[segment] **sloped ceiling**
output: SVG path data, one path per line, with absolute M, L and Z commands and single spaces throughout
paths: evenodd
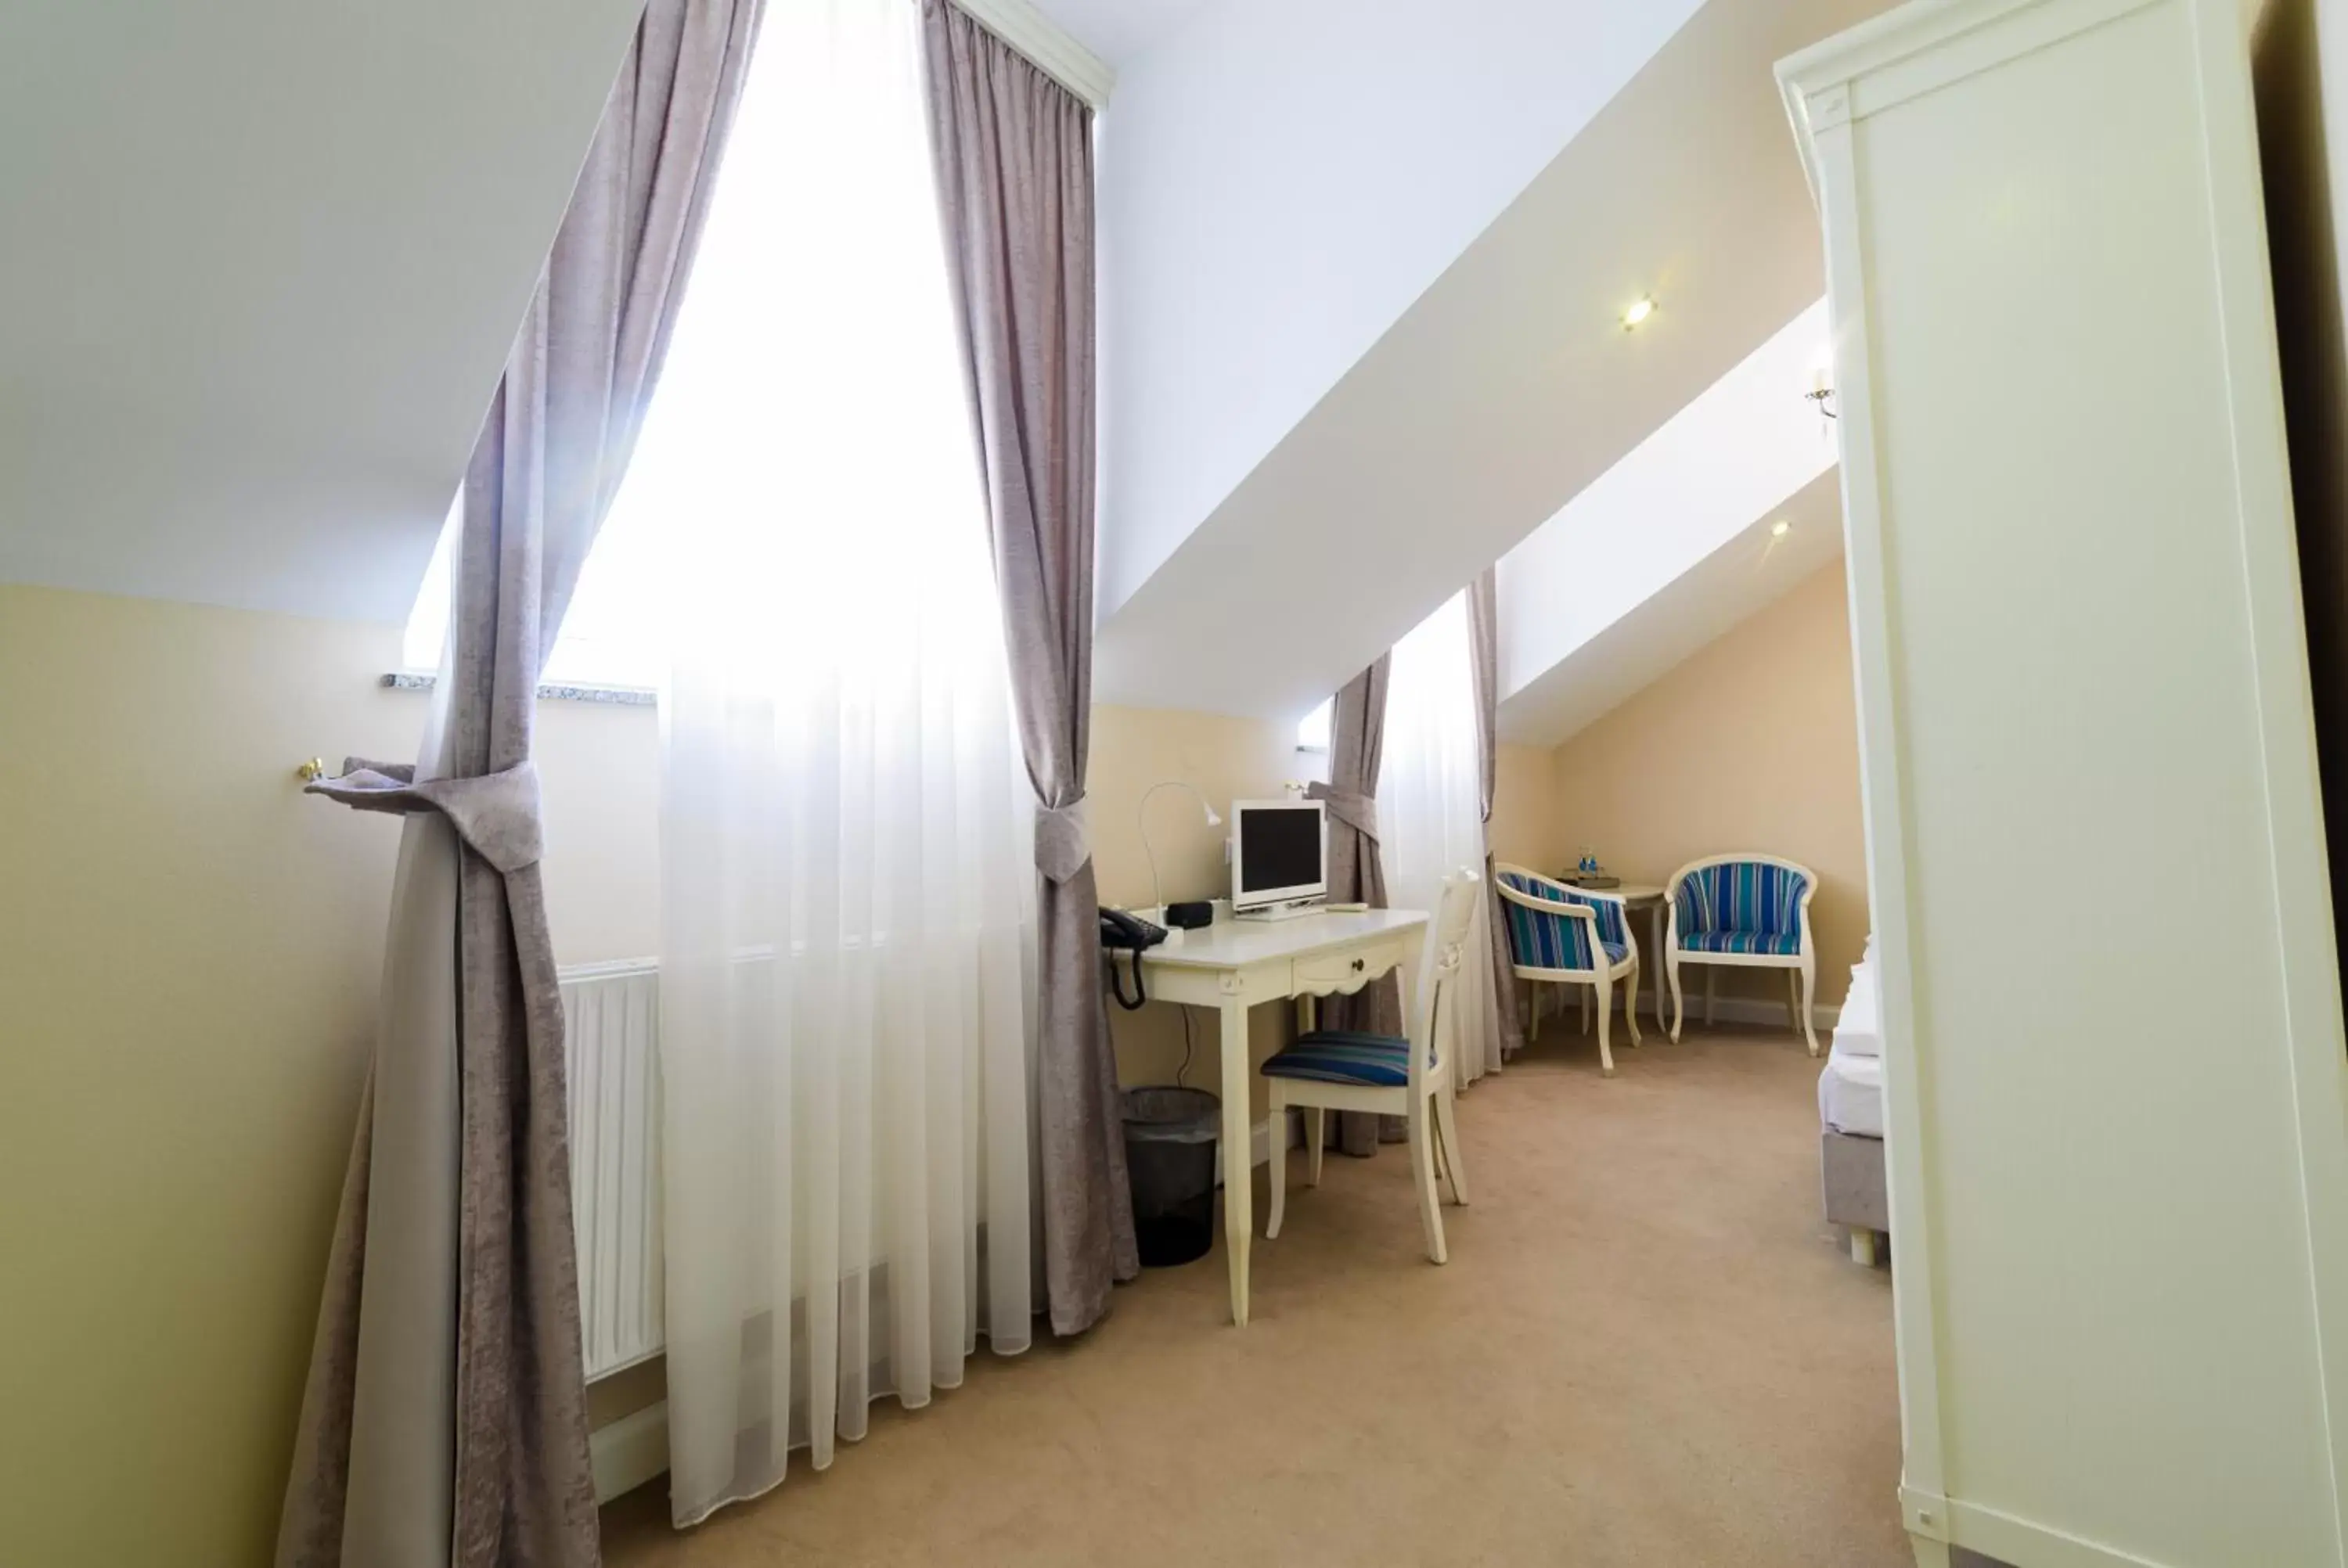
M 384 622 L 403 620 L 635 21 L 642 0 L 213 0 L 202 5 L 119 5 L 85 0 L 16 0 L 0 18 L 0 579 Z
M 1680 657 L 1765 604 L 1840 548 L 1839 514 L 1817 497 L 1822 487 L 1829 502 L 1837 452 L 1831 425 L 1805 396 L 1825 365 L 1830 329 L 1823 299 L 1795 318 L 1503 557 L 1498 567 L 1499 728 L 1506 740 L 1554 744 L 1663 670 L 1649 656 Z M 1733 548 L 1741 536 L 1759 541 L 1751 549 Z
M 1830 467 L 1650 596 L 1585 639 L 1573 651 L 1507 696 L 1498 709 L 1498 733 L 1505 742 L 1551 746 L 1570 738 L 1841 555 L 1843 536 L 1838 470 Z M 1791 525 L 1784 538 L 1772 537 L 1771 526 L 1780 519 Z
M 1881 0 L 1709 0 L 1099 628 L 1095 690 L 1109 701 L 1275 717 L 1305 712 L 1525 536 L 1821 294 L 1824 274 L 1818 222 L 1770 71 L 1775 60 L 1882 9 Z M 1616 312 L 1644 291 L 1662 307 L 1637 333 L 1622 331 Z

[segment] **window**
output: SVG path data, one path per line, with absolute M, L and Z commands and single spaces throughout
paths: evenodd
M 1297 750 L 1326 753 L 1330 746 L 1334 697 L 1324 701 L 1297 722 Z
M 664 677 L 666 654 L 651 596 L 661 578 L 654 529 L 621 524 L 634 512 L 617 505 L 582 568 L 557 641 L 541 674 L 543 682 L 563 685 L 656 688 Z M 403 636 L 402 662 L 407 671 L 430 673 L 439 669 L 449 615 L 453 548 L 461 523 L 463 493 L 460 488 L 448 514 Z

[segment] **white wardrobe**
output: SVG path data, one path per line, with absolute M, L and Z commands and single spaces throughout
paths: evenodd
M 1874 916 L 1881 972 L 1907 1520 L 1921 1563 L 1948 1563 L 1952 1544 L 2023 1567 L 2342 1564 L 2348 1434 L 2348 1090 L 2241 5 L 2235 0 L 1921 0 L 1783 63 L 1778 69 L 1825 222 Z

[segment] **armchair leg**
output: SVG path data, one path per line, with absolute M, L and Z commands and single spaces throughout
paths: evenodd
M 1637 1020 L 1639 988 L 1639 966 L 1635 961 L 1626 972 L 1624 992 L 1624 1011 L 1632 1045 L 1642 1044 L 1643 1040 Z
M 1672 1015 L 1668 1030 L 1670 1040 L 1675 1044 L 1680 1040 L 1684 1023 L 1684 1006 L 1679 958 L 1675 951 L 1666 955 L 1665 968 L 1672 1002 Z
M 1585 1037 L 1590 1033 L 1591 1022 L 1591 989 L 1578 988 L 1580 1005 L 1581 1032 Z
M 1612 983 L 1602 969 L 1598 974 L 1592 988 L 1598 994 L 1598 1039 L 1602 1075 L 1610 1078 L 1615 1075 L 1615 1068 L 1611 1050 L 1610 1028 L 1612 1007 Z
M 1800 1000 L 1799 1012 L 1801 1031 L 1806 1040 L 1809 1056 L 1816 1058 L 1821 1051 L 1814 1029 L 1814 958 L 1809 952 L 1804 952 L 1799 971 Z
M 1306 1122 L 1308 1136 L 1307 1184 L 1315 1187 L 1320 1185 L 1326 1133 L 1326 1112 L 1323 1108 L 1315 1106 L 1307 1109 Z

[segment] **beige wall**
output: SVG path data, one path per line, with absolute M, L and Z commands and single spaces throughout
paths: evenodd
M 1315 759 L 1296 750 L 1294 724 L 1172 711 L 1097 706 L 1094 711 L 1087 794 L 1100 900 L 1107 904 L 1140 907 L 1153 902 L 1139 815 L 1141 795 L 1159 780 L 1183 780 L 1200 789 L 1224 815 L 1234 798 L 1279 798 L 1287 781 L 1305 779 Z M 1183 1054 L 1182 1012 L 1189 1012 L 1194 1048 L 1192 1065 L 1181 1081 L 1199 1088 L 1218 1086 L 1218 1020 L 1211 1011 L 1157 1004 L 1131 1013 L 1111 1003 L 1108 1013 L 1122 1080 L 1128 1083 L 1172 1082 Z M 1198 803 L 1183 791 L 1167 789 L 1148 802 L 1148 821 L 1165 897 L 1172 901 L 1228 897 L 1230 883 L 1222 848 L 1228 827 L 1209 827 Z M 1251 1016 L 1251 1061 L 1260 1062 L 1286 1039 L 1286 1024 L 1280 1009 L 1263 1007 Z M 1254 1100 L 1260 1115 L 1263 1089 L 1257 1083 Z
M 304 797 L 293 770 L 304 756 L 413 756 L 429 699 L 377 684 L 397 660 L 401 629 L 0 586 L 0 1234 L 1 1558 L 54 1567 L 267 1560 L 332 1224 L 370 1041 L 398 823 Z M 549 702 L 539 714 L 550 847 L 546 874 L 560 958 L 569 964 L 656 951 L 657 719 L 650 709 Z
M 1537 865 L 1569 863 L 1585 844 L 1625 880 L 1659 881 L 1699 856 L 1741 850 L 1766 851 L 1804 863 L 1820 875 L 1812 913 L 1819 948 L 1818 1000 L 1838 1004 L 1869 929 L 1854 694 L 1842 562 L 1838 559 L 1556 749 L 1550 760 L 1550 856 Z M 1718 979 L 1721 995 L 1780 995 L 1778 976 L 1726 970 Z
M 0 586 L 0 1188 L 1 1535 L 8 1558 L 58 1568 L 155 1563 L 259 1563 L 268 1556 L 312 1331 L 320 1275 L 370 1040 L 398 822 L 337 809 L 301 794 L 293 767 L 309 754 L 413 755 L 429 699 L 378 686 L 397 658 L 399 629 Z M 549 845 L 545 872 L 559 960 L 564 964 L 653 955 L 658 948 L 658 724 L 652 709 L 550 702 L 538 714 Z M 1101 897 L 1137 906 L 1150 899 L 1137 812 L 1142 792 L 1161 778 L 1188 779 L 1217 803 L 1272 794 L 1308 770 L 1290 723 L 1106 707 L 1096 710 L 1090 786 Z M 1227 892 L 1221 840 L 1186 794 L 1165 791 L 1149 806 L 1169 897 Z M 1495 841 L 1511 856 L 1550 858 L 1541 752 L 1506 750 Z M 1112 1017 L 1121 1071 L 1128 1081 L 1169 1081 L 1182 1050 L 1179 1014 L 1158 1006 Z M 1215 1082 L 1215 1020 L 1200 1016 L 1189 1082 Z M 606 1415 L 644 1403 L 657 1379 L 597 1391 Z M 1257 1059 L 1283 1038 L 1279 1009 L 1253 1018 Z
M 399 630 L 0 586 L 0 1557 L 46 1568 L 266 1562 L 374 1009 L 398 823 L 303 797 L 293 768 L 311 753 L 412 754 L 422 707 L 372 682 L 396 657 Z
M 1104 902 L 1138 907 L 1153 902 L 1137 811 L 1142 794 L 1161 779 L 1184 780 L 1200 788 L 1225 815 L 1232 799 L 1279 797 L 1286 783 L 1310 777 L 1323 759 L 1296 751 L 1294 723 L 1192 712 L 1100 706 L 1095 709 L 1088 795 L 1100 897 Z M 1231 884 L 1222 848 L 1228 827 L 1209 827 L 1196 802 L 1181 791 L 1167 790 L 1148 803 L 1148 829 L 1158 852 L 1163 892 L 1169 900 L 1228 897 Z M 1502 747 L 1491 838 L 1501 857 L 1549 858 L 1552 834 L 1547 804 L 1549 753 L 1538 747 Z M 1110 1016 L 1122 1078 L 1128 1083 L 1172 1081 L 1183 1050 L 1180 1013 L 1169 1005 L 1128 1012 L 1111 1004 Z M 1193 1011 L 1194 1064 L 1183 1081 L 1212 1089 L 1219 1068 L 1214 1049 L 1218 1022 L 1211 1011 Z M 1284 1009 L 1267 1006 L 1254 1009 L 1251 1020 L 1251 1059 L 1258 1063 L 1288 1038 Z M 1262 1114 L 1263 1081 L 1253 1076 L 1256 1113 Z
M 1502 743 L 1498 752 L 1494 813 L 1487 830 L 1490 851 L 1497 861 L 1538 868 L 1558 869 L 1562 866 L 1557 815 L 1554 805 L 1554 756 L 1550 747 Z

